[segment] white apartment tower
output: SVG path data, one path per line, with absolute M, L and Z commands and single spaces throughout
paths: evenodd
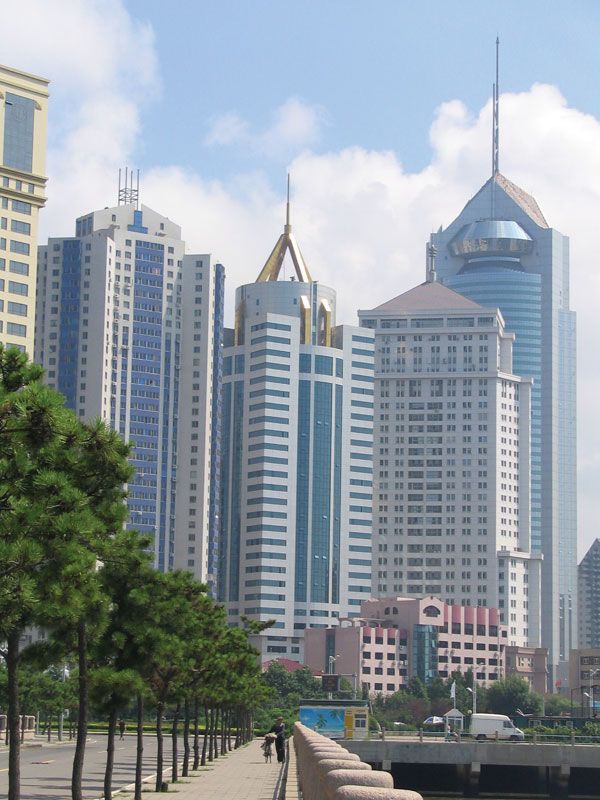
M 432 268 L 427 282 L 369 311 L 358 312 L 362 326 L 376 332 L 374 470 L 374 594 L 381 597 L 396 595 L 421 597 L 430 593 L 452 604 L 497 607 L 508 630 L 509 645 L 538 646 L 540 637 L 540 558 L 530 552 L 530 408 L 531 380 L 512 374 L 513 334 L 506 333 L 499 310 L 485 308 L 438 283 Z
M 64 394 L 68 405 L 84 420 L 101 417 L 133 445 L 132 462 L 137 471 L 129 486 L 129 525 L 154 538 L 155 566 L 160 570 L 189 569 L 199 580 L 212 580 L 210 560 L 210 480 L 215 467 L 211 444 L 215 342 L 222 317 L 219 307 L 223 276 L 222 266 L 212 264 L 210 255 L 186 255 L 180 227 L 144 205 L 139 210 L 135 194 L 123 198 L 131 201 L 78 218 L 74 238 L 53 238 L 39 248 L 36 329 L 36 360 L 45 367 L 47 383 Z
M 335 326 L 336 292 L 312 279 L 293 236 L 289 221 L 256 282 L 237 288 L 235 331 L 229 331 L 223 358 L 219 597 L 226 605 L 231 625 L 240 623 L 241 617 L 274 622 L 256 641 L 262 657 L 284 657 L 302 661 L 304 630 L 313 627 L 328 627 L 340 617 L 356 616 L 371 591 L 372 461 L 373 429 L 373 332 L 355 326 Z M 278 280 L 285 257 L 290 256 L 295 272 L 290 280 Z

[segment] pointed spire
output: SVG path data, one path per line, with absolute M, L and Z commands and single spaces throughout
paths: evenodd
M 499 36 L 496 39 L 496 68 L 495 81 L 493 91 L 493 130 L 492 177 L 495 177 L 499 171 Z
M 277 281 L 287 251 L 289 252 L 293 262 L 298 281 L 305 283 L 312 283 L 313 281 L 294 236 L 291 231 L 290 214 L 290 176 L 288 172 L 287 182 L 286 220 L 283 233 L 279 238 L 257 279 L 257 282 Z

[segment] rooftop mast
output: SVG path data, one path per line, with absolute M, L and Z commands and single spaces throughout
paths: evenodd
M 135 187 L 134 185 L 134 171 L 126 166 L 124 173 L 124 182 L 122 185 L 122 168 L 119 171 L 118 205 L 123 205 L 134 204 L 136 211 L 139 207 L 139 185 L 140 169 L 137 170 L 137 178 Z
M 492 109 L 493 113 L 492 126 L 492 174 L 491 197 L 491 218 L 495 219 L 495 200 L 496 178 L 499 173 L 499 36 L 496 39 L 496 61 L 495 82 L 493 86 Z

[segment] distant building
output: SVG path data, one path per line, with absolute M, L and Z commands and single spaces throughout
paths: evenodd
M 239 624 L 243 616 L 260 621 L 275 620 L 274 625 L 256 639 L 262 659 L 279 656 L 302 662 L 304 633 L 308 628 L 329 626 L 333 620 L 359 613 L 360 602 L 371 593 L 371 566 L 373 406 L 373 332 L 353 326 L 336 326 L 336 291 L 312 279 L 291 230 L 289 220 L 256 282 L 239 287 L 236 293 L 235 331 L 229 333 L 223 353 L 221 506 L 220 511 L 219 598 L 225 602 L 230 624 Z M 277 280 L 286 256 L 293 264 L 292 280 Z
M 530 379 L 514 375 L 512 365 L 513 334 L 507 333 L 499 310 L 480 305 L 437 282 L 432 260 L 428 281 L 369 311 L 358 312 L 362 326 L 375 332 L 376 352 L 375 382 L 374 507 L 374 551 L 373 588 L 375 596 L 436 596 L 451 604 L 497 608 L 508 631 L 507 645 L 536 647 L 540 645 L 540 556 L 531 553 L 530 530 Z
M 34 348 L 38 212 L 46 203 L 45 190 L 47 179 L 45 175 L 48 102 L 48 80 L 0 64 L 0 268 L 2 275 L 0 282 L 0 342 L 23 349 L 33 358 Z
M 571 651 L 569 666 L 569 686 L 572 696 L 575 695 L 580 706 L 582 715 L 596 716 L 600 715 L 600 648 L 579 648 Z
M 600 648 L 600 539 L 596 539 L 580 563 L 578 569 L 579 623 L 579 647 L 584 648 Z
M 557 679 L 566 679 L 570 649 L 577 645 L 577 553 L 576 402 L 576 318 L 570 307 L 569 264 L 569 238 L 549 226 L 535 199 L 497 171 L 497 162 L 493 175 L 467 203 L 456 219 L 431 237 L 438 253 L 437 270 L 442 283 L 483 306 L 500 308 L 507 331 L 515 334 L 512 369 L 519 377 L 533 378 L 531 412 L 531 551 L 542 555 L 542 645 L 549 649 L 549 688 L 553 688 Z
M 339 625 L 325 629 L 307 630 L 305 636 L 305 663 L 316 673 L 332 672 L 349 676 L 357 675 L 359 685 L 365 687 L 371 694 L 396 692 L 407 684 L 411 677 L 416 676 L 425 682 L 437 677 L 445 679 L 455 671 L 463 673 L 471 670 L 477 683 L 485 686 L 504 676 L 504 654 L 507 641 L 507 627 L 500 623 L 500 615 L 497 609 L 485 607 L 452 606 L 435 597 L 392 597 L 368 600 L 362 603 L 360 617 L 349 620 L 341 620 Z
M 541 694 L 546 694 L 547 688 L 548 652 L 546 648 L 538 648 L 518 647 L 508 645 L 505 650 L 505 677 L 516 676 L 527 680 L 532 690 Z
M 128 188 L 124 203 L 77 218 L 75 237 L 50 239 L 47 245 L 39 248 L 36 360 L 45 367 L 47 383 L 65 394 L 67 404 L 85 421 L 100 416 L 134 446 L 131 460 L 136 472 L 128 487 L 129 526 L 152 537 L 155 565 L 159 570 L 186 569 L 203 581 L 214 581 L 216 509 L 210 502 L 210 487 L 218 468 L 218 438 L 213 451 L 214 422 L 218 415 L 219 393 L 218 388 L 222 323 L 223 268 L 206 255 L 187 255 L 179 226 L 146 206 L 137 207 L 137 194 Z

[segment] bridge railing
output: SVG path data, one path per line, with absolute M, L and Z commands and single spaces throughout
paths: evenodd
M 373 771 L 370 765 L 360 761 L 359 756 L 353 754 L 336 742 L 297 722 L 294 727 L 293 744 L 295 748 L 299 787 L 303 800 L 422 800 L 421 794 L 408 790 L 398 790 L 393 788 L 393 780 L 390 773 L 381 771 Z

